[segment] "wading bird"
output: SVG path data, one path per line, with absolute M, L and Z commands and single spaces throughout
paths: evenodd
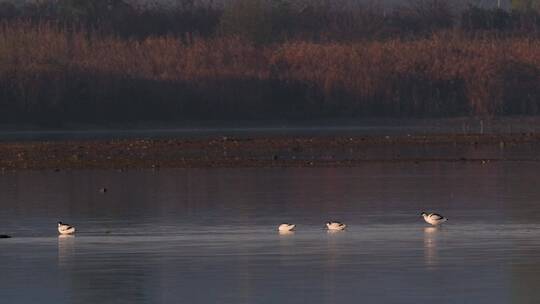
M 439 214 L 435 213 L 430 213 L 422 212 L 421 214 L 426 222 L 434 226 L 438 226 L 447 221 L 447 218 Z
M 330 221 L 326 223 L 326 228 L 327 226 L 328 230 L 344 230 L 346 227 L 346 225 L 342 223 L 334 221 Z
M 75 232 L 75 228 L 72 226 L 68 224 L 65 224 L 59 221 L 58 224 L 58 232 L 63 235 L 70 234 L 76 233 Z
M 295 224 L 283 223 L 278 226 L 278 231 L 283 232 L 288 232 L 293 231 L 296 226 Z

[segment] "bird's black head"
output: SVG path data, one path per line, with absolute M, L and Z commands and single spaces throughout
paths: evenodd
M 420 215 L 423 216 L 428 214 L 425 212 L 421 212 Z
M 60 221 L 56 222 L 59 224 L 57 225 L 62 225 L 62 222 Z

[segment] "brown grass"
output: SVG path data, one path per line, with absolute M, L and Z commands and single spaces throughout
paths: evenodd
M 148 38 L 144 40 L 128 40 L 91 34 L 80 31 L 70 32 L 53 24 L 43 23 L 36 25 L 18 22 L 2 24 L 0 30 L 0 105 L 3 109 L 0 121 L 34 121 L 49 122 L 112 120 L 169 119 L 308 118 L 320 117 L 401 116 L 405 117 L 434 116 L 528 114 L 540 114 L 540 38 L 469 38 L 456 33 L 440 33 L 428 38 L 405 41 L 322 43 L 296 41 L 264 46 L 255 46 L 248 42 L 234 38 L 196 39 L 189 43 L 170 37 Z

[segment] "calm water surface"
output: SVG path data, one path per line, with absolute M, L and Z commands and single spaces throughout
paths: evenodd
M 120 172 L 114 171 L 20 172 L 0 174 L 0 231 L 15 237 L 0 240 L 0 303 L 367 303 L 538 303 L 540 295 L 540 164 L 532 162 L 503 162 L 484 165 L 471 163 L 371 164 L 356 168 L 248 169 L 194 169 Z M 428 228 L 418 215 L 423 210 L 437 210 L 451 219 L 440 229 Z M 73 237 L 57 237 L 56 220 L 75 224 L 79 232 Z M 349 223 L 351 229 L 338 233 L 327 233 L 322 226 L 330 218 Z M 298 223 L 298 232 L 280 236 L 275 228 L 281 221 Z M 105 195 L 98 192 L 101 186 L 110 189 Z

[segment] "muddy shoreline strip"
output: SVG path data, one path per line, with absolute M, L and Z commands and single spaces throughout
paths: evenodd
M 169 168 L 244 167 L 322 167 L 355 166 L 371 162 L 480 162 L 484 163 L 499 161 L 540 161 L 534 152 L 536 147 L 540 147 L 540 134 L 531 133 L 497 135 L 463 135 L 383 136 L 341 137 L 311 137 L 235 138 L 225 137 L 192 140 L 178 139 L 135 139 L 37 142 L 0 142 L 0 170 L 43 169 L 57 170 L 68 169 L 86 169 Z M 509 150 L 523 148 L 530 153 L 502 153 Z

